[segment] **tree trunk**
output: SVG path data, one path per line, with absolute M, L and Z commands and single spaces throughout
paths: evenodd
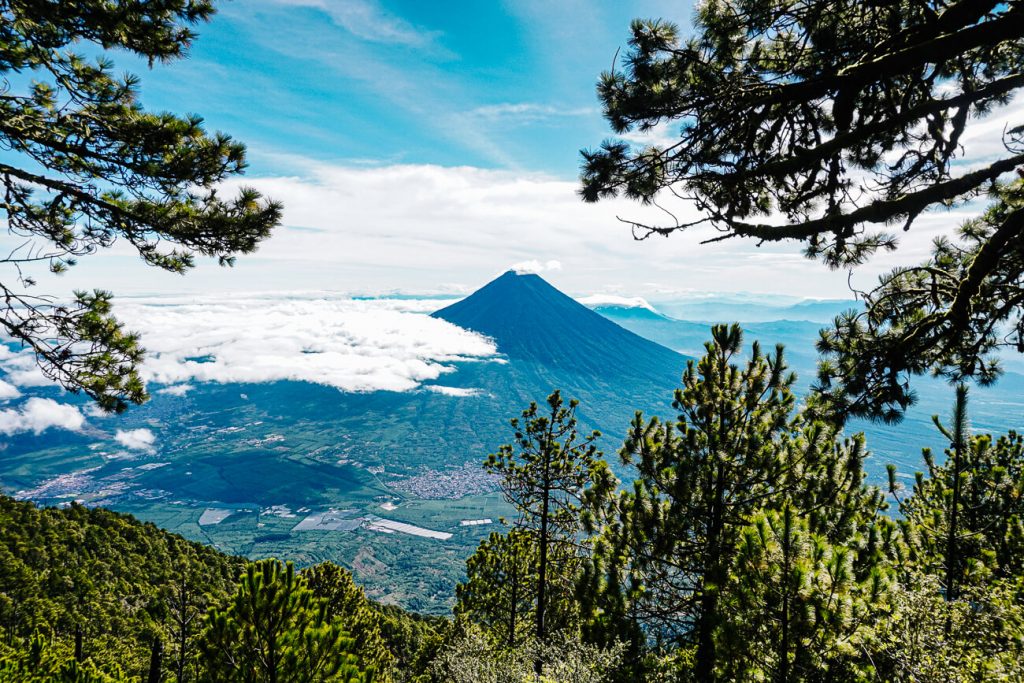
M 512 573 L 510 604 L 509 627 L 508 642 L 510 650 L 514 650 L 516 644 L 515 636 L 518 606 L 518 593 L 520 577 L 519 574 L 519 556 L 517 547 L 513 544 Z
M 159 637 L 155 637 L 153 641 L 151 653 L 151 657 L 148 674 L 146 679 L 146 683 L 160 683 L 161 677 L 162 655 L 162 643 Z
M 783 600 L 782 604 L 780 645 L 779 650 L 779 683 L 789 683 L 789 664 L 788 660 L 790 616 L 789 611 L 789 593 L 788 584 L 791 558 L 792 528 L 791 509 L 787 506 L 784 511 L 783 546 L 783 569 L 781 579 L 781 587 Z
M 957 388 L 953 430 L 954 443 L 953 448 L 954 459 L 953 466 L 953 491 L 949 522 L 946 553 L 946 600 L 951 601 L 957 598 L 956 589 L 957 569 L 959 564 L 957 554 L 957 539 L 961 490 L 960 477 L 963 451 L 966 434 L 966 388 L 963 384 Z M 949 624 L 947 620 L 947 634 L 949 629 Z
M 549 499 L 550 495 L 549 490 L 545 486 L 542 507 L 539 555 L 537 607 L 536 614 L 536 637 L 538 645 L 545 643 L 545 618 L 548 534 Z M 535 663 L 535 672 L 539 677 L 542 673 L 543 661 L 538 657 Z
M 724 466 L 720 463 L 717 468 L 715 488 L 711 519 L 708 531 L 708 563 L 703 583 L 697 627 L 698 642 L 695 658 L 695 673 L 698 680 L 704 682 L 714 681 L 715 647 L 714 636 L 718 615 L 718 596 L 725 577 L 725 569 L 720 545 L 724 516 L 725 475 Z
M 183 573 L 178 588 L 178 599 L 176 607 L 179 613 L 175 618 L 178 626 L 178 650 L 175 669 L 176 677 L 176 683 L 184 683 L 185 675 L 185 666 L 187 650 L 190 618 L 188 612 L 189 605 L 187 581 Z

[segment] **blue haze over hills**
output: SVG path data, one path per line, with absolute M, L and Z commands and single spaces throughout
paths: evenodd
M 831 300 L 798 303 L 794 305 L 745 303 L 678 302 L 651 307 L 600 305 L 594 309 L 627 329 L 687 355 L 700 356 L 712 324 L 701 319 L 728 321 L 727 313 L 745 314 L 751 321 L 738 318 L 744 328 L 746 346 L 756 339 L 768 350 L 776 344 L 784 344 L 788 364 L 798 374 L 797 390 L 805 394 L 815 377 L 817 362 L 815 344 L 820 330 L 836 315 L 857 305 L 854 301 Z M 903 421 L 894 426 L 853 419 L 847 426 L 847 432 L 864 431 L 872 455 L 866 467 L 870 480 L 882 486 L 885 482 L 885 465 L 892 462 L 905 479 L 923 467 L 920 450 L 927 445 L 940 452 L 945 445 L 932 423 L 931 416 L 937 414 L 945 421 L 951 410 L 953 390 L 944 380 L 919 376 L 911 381 L 918 402 L 908 410 Z M 1021 358 L 1008 355 L 1003 364 L 1009 369 L 993 387 L 971 387 L 970 415 L 974 431 L 997 434 L 1024 427 L 1024 375 L 1020 374 Z M 663 309 L 695 313 L 694 319 L 682 320 L 663 314 Z M 781 315 L 782 319 L 766 320 Z

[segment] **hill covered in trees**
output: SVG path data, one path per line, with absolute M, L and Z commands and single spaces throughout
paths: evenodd
M 109 510 L 72 505 L 62 509 L 44 508 L 0 496 L 0 681 L 11 683 L 26 681 L 129 681 L 270 680 L 268 670 L 278 670 L 278 680 L 364 680 L 365 671 L 373 670 L 373 680 L 394 681 L 396 666 L 407 672 L 415 666 L 421 650 L 435 642 L 444 623 L 369 602 L 345 570 L 327 562 L 298 572 L 273 560 L 254 564 Z M 279 643 L 276 663 L 266 643 L 275 637 Z

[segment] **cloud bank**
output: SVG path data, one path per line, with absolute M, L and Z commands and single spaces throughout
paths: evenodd
M 168 385 L 163 392 L 178 396 L 188 391 L 190 382 L 240 383 L 291 380 L 318 383 L 352 392 L 412 390 L 453 370 L 455 361 L 492 358 L 498 353 L 491 340 L 422 313 L 438 309 L 447 302 L 415 300 L 300 299 L 267 297 L 186 300 L 178 299 L 121 300 L 117 309 L 126 326 L 141 333 L 148 352 L 142 372 L 147 381 Z

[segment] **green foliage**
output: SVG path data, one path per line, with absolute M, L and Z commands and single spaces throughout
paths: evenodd
M 278 641 L 301 651 L 287 656 L 287 664 L 312 670 L 320 656 L 321 672 L 340 667 L 331 680 L 368 680 L 372 670 L 376 681 L 410 681 L 425 672 L 447 629 L 446 620 L 419 616 L 369 602 L 344 569 L 325 562 L 296 575 L 282 568 L 252 567 L 238 589 L 238 578 L 245 570 L 245 561 L 112 512 L 73 505 L 63 509 L 43 509 L 0 496 L 0 663 L 0 681 L 16 680 L 25 667 L 52 675 L 95 675 L 97 681 L 137 679 L 148 672 L 153 640 L 164 643 L 162 681 L 234 680 L 211 650 L 216 645 L 237 659 L 239 649 L 252 645 L 253 619 L 263 619 L 260 629 L 276 619 Z M 203 617 L 208 610 L 222 619 L 217 641 L 210 641 L 211 629 Z M 72 663 L 76 632 L 82 632 L 82 663 Z M 306 640 L 296 645 L 297 632 Z M 353 665 L 365 673 L 353 674 Z
M 625 491 L 604 490 L 600 537 L 579 591 L 586 611 L 585 632 L 598 643 L 621 640 L 631 644 L 625 659 L 640 674 L 648 664 L 645 652 L 650 640 L 655 650 L 692 649 L 695 679 L 712 681 L 717 669 L 737 636 L 728 608 L 740 587 L 733 572 L 746 530 L 761 511 L 792 508 L 811 532 L 838 548 L 829 557 L 841 555 L 861 582 L 886 554 L 892 526 L 877 518 L 883 502 L 880 492 L 864 486 L 862 463 L 865 455 L 862 438 L 841 442 L 839 428 L 794 412 L 793 375 L 787 371 L 781 346 L 767 358 L 755 342 L 749 361 L 743 367 L 734 362 L 741 349 L 742 335 L 738 326 L 715 326 L 704 358 L 689 363 L 673 405 L 680 413 L 675 425 L 636 417 L 621 453 L 624 463 L 637 467 L 638 479 Z
M 602 649 L 582 642 L 570 633 L 560 633 L 545 645 L 539 645 L 535 639 L 528 638 L 516 648 L 509 648 L 494 644 L 484 629 L 470 623 L 459 622 L 453 635 L 438 653 L 430 668 L 431 680 L 448 683 L 598 683 L 608 682 L 618 663 L 621 648 Z M 542 673 L 535 673 L 537 661 L 541 662 Z
M 391 653 L 381 631 L 382 616 L 366 598 L 362 589 L 355 584 L 350 573 L 333 563 L 323 562 L 302 571 L 301 576 L 315 598 L 325 601 L 327 619 L 340 621 L 354 641 L 353 653 L 357 656 L 361 669 L 372 668 L 376 673 L 375 679 L 381 683 L 391 683 L 394 675 L 395 658 Z
M 583 500 L 589 486 L 605 488 L 614 485 L 614 479 L 596 447 L 597 431 L 581 437 L 577 431 L 576 400 L 564 405 L 560 393 L 556 391 L 547 398 L 547 408 L 543 410 L 534 402 L 522 414 L 522 419 L 512 419 L 516 443 L 503 445 L 496 454 L 491 454 L 485 464 L 486 469 L 499 475 L 505 499 L 514 506 L 519 516 L 514 525 L 520 534 L 504 541 L 489 539 L 470 563 L 474 574 L 460 592 L 465 611 L 499 610 L 483 620 L 490 624 L 513 623 L 522 598 L 509 596 L 504 606 L 508 616 L 501 613 L 502 601 L 487 595 L 492 589 L 484 588 L 484 595 L 474 596 L 471 591 L 506 576 L 508 572 L 519 573 L 525 568 L 521 554 L 536 555 L 535 588 L 527 589 L 533 594 L 534 636 L 539 643 L 547 643 L 547 633 L 567 627 L 575 612 L 571 598 L 581 559 L 577 541 L 583 529 Z M 516 639 L 516 627 L 503 627 L 504 634 L 495 636 L 512 645 Z M 512 557 L 487 559 L 496 553 L 512 553 Z
M 597 92 L 614 133 L 644 132 L 663 124 L 677 125 L 679 138 L 666 146 L 634 146 L 620 138 L 583 152 L 581 195 L 589 202 L 621 194 L 644 203 L 692 199 L 702 216 L 693 222 L 657 224 L 629 221 L 639 239 L 709 224 L 718 230 L 707 242 L 740 237 L 763 241 L 793 240 L 832 268 L 859 266 L 879 250 L 897 249 L 896 235 L 872 226 L 900 224 L 909 230 L 923 212 L 976 198 L 1000 177 L 1024 165 L 1024 127 L 1013 127 L 993 143 L 1000 151 L 967 171 L 956 170 L 963 134 L 971 119 L 1007 102 L 1024 84 L 1024 10 L 1019 3 L 990 0 L 902 0 L 898 2 L 759 0 L 707 0 L 698 4 L 692 39 L 671 22 L 634 20 L 629 45 L 620 65 L 601 75 Z M 824 374 L 829 392 L 841 393 L 837 415 L 857 414 L 896 419 L 912 399 L 905 376 L 931 369 L 956 376 L 993 377 L 991 346 L 1001 343 L 1002 325 L 1020 320 L 1020 244 L 1024 215 L 1012 190 L 984 218 L 965 227 L 963 245 L 940 239 L 932 264 L 895 271 L 867 300 L 867 312 L 842 318 L 822 343 L 835 358 Z M 1009 344 L 1020 345 L 1021 330 L 1013 329 Z
M 466 563 L 466 580 L 457 587 L 455 613 L 456 617 L 463 617 L 482 628 L 498 644 L 514 649 L 531 634 L 534 625 L 537 582 L 537 549 L 534 537 L 524 529 L 512 529 L 506 534 L 495 532 L 482 542 Z
M 957 433 L 946 430 L 936 418 L 935 422 L 952 443 L 945 451 L 945 462 L 938 464 L 929 448 L 923 452 L 928 474 L 918 473 L 910 496 L 903 499 L 891 468 L 890 473 L 890 488 L 900 501 L 900 509 L 906 520 L 907 531 L 916 566 L 926 573 L 942 576 L 943 586 L 956 596 L 956 585 L 982 586 L 991 581 L 1024 579 L 1024 437 L 1013 431 L 996 439 L 989 435 L 971 436 L 964 431 Z M 963 443 L 959 464 L 956 455 L 956 443 Z
M 907 683 L 922 681 L 965 683 L 976 681 L 1015 681 L 1024 679 L 1024 613 L 1018 587 L 1006 582 L 995 583 L 982 590 L 969 586 L 961 598 L 950 602 L 943 598 L 939 578 L 918 574 L 894 587 L 887 598 L 892 614 L 878 622 L 876 636 L 866 647 L 866 655 L 875 666 L 877 680 Z
M 1002 372 L 998 352 L 1008 348 L 1024 353 L 1024 293 L 1020 284 L 1024 275 L 1024 255 L 1019 238 L 1024 221 L 1024 180 L 991 188 L 995 201 L 983 215 L 963 224 L 954 239 L 942 235 L 935 239 L 931 256 L 921 265 L 896 269 L 880 278 L 880 284 L 865 296 L 866 310 L 863 314 L 849 313 L 839 317 L 832 328 L 823 330 L 818 346 L 824 357 L 819 373 L 819 390 L 844 414 L 875 416 L 895 422 L 913 398 L 905 374 L 922 374 L 929 371 L 956 381 L 973 377 L 982 385 L 992 384 Z
M 735 587 L 729 594 L 718 671 L 723 680 L 811 681 L 857 679 L 871 672 L 871 666 L 860 657 L 863 644 L 871 637 L 875 623 L 886 616 L 884 606 L 889 588 L 885 569 L 877 566 L 861 581 L 852 567 L 855 552 L 844 546 L 833 546 L 825 537 L 811 532 L 807 519 L 799 517 L 788 504 L 780 511 L 759 512 L 743 532 L 729 581 Z
M 381 605 L 374 603 L 374 608 L 380 615 L 380 632 L 395 660 L 395 680 L 401 683 L 422 680 L 430 664 L 436 657 L 450 629 L 450 620 L 434 616 L 425 616 L 405 611 L 395 605 Z
M 52 646 L 70 652 L 76 630 L 82 630 L 84 656 L 105 672 L 118 668 L 134 675 L 147 670 L 152 638 L 158 636 L 167 643 L 176 643 L 168 599 L 182 576 L 194 586 L 197 594 L 217 599 L 227 595 L 244 562 L 120 514 L 73 505 L 63 509 L 43 509 L 0 496 L 0 628 L 9 640 L 26 642 L 37 633 L 45 634 Z
M 167 0 L 114 3 L 98 0 L 69 3 L 0 1 L 0 74 L 10 84 L 26 82 L 20 93 L 11 88 L 0 101 L 0 143 L 11 152 L 0 165 L 1 209 L 8 231 L 23 244 L 3 260 L 10 270 L 1 287 L 5 301 L 0 320 L 5 333 L 35 350 L 45 373 L 71 391 L 84 391 L 108 410 L 123 410 L 127 404 L 147 398 L 137 369 L 142 353 L 134 335 L 124 333 L 109 311 L 109 293 L 81 294 L 69 305 L 27 291 L 36 282 L 24 268 L 40 262 L 56 275 L 75 265 L 78 259 L 122 239 L 132 246 L 147 264 L 181 274 L 193 266 L 196 254 L 217 258 L 223 265 L 232 263 L 236 254 L 251 253 L 280 220 L 281 206 L 244 187 L 235 198 L 220 197 L 216 186 L 245 169 L 245 147 L 224 134 L 207 134 L 199 117 L 146 112 L 138 102 L 139 80 L 131 75 L 117 76 L 107 51 L 123 50 L 152 62 L 183 58 L 195 36 L 192 26 L 213 16 L 210 0 Z M 105 53 L 91 62 L 73 50 L 82 44 Z M 29 75 L 23 79 L 8 78 L 15 73 Z
M 316 598 L 303 579 L 295 575 L 292 563 L 282 566 L 277 560 L 265 560 L 248 566 L 235 595 L 226 608 L 212 608 L 207 616 L 207 628 L 201 644 L 201 657 L 205 665 L 207 680 L 282 683 L 308 683 L 334 681 L 342 683 L 367 683 L 374 680 L 372 668 L 361 669 L 356 654 L 356 643 L 346 632 L 340 618 L 330 618 L 327 600 Z
M 46 646 L 45 639 L 39 634 L 29 639 L 26 647 L 6 652 L 4 646 L 0 645 L 0 683 L 126 683 L 131 679 L 123 676 L 117 671 L 103 672 L 90 661 L 78 662 L 66 653 L 62 656 L 55 653 Z

